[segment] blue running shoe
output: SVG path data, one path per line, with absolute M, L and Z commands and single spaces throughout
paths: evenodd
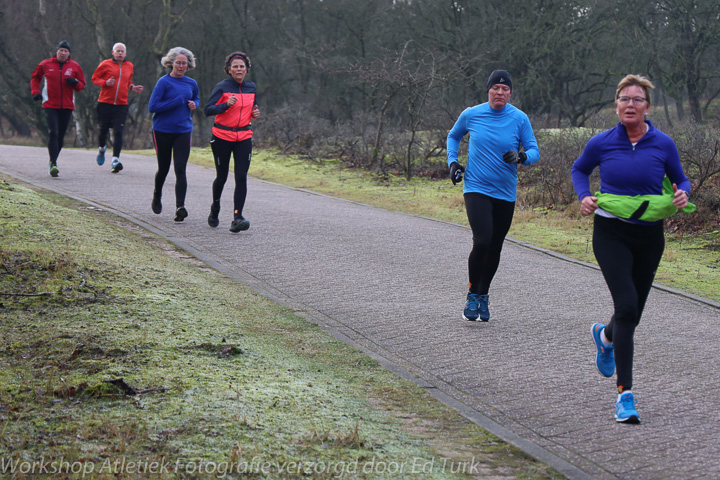
M 49 175 L 52 177 L 58 177 L 59 173 L 59 170 L 56 164 L 51 162 L 50 161 L 49 168 Z
M 489 294 L 479 295 L 480 302 L 479 303 L 479 316 L 480 320 L 485 322 L 489 321 L 490 316 L 489 307 Z
M 463 319 L 470 321 L 476 321 L 479 316 L 479 311 L 480 295 L 472 293 L 468 293 L 466 302 L 463 313 Z
M 111 173 L 117 173 L 123 169 L 123 167 L 122 163 L 118 161 L 114 161 L 112 164 L 111 169 Z
M 636 410 L 637 401 L 631 392 L 628 391 L 621 394 L 616 404 L 615 415 L 616 422 L 635 424 L 640 423 L 638 412 Z
M 591 328 L 591 332 L 597 350 L 596 363 L 597 368 L 600 374 L 606 377 L 611 377 L 614 373 L 615 369 L 614 348 L 613 346 L 604 346 L 600 336 L 601 333 L 606 326 L 600 323 L 594 323 Z
M 99 152 L 96 158 L 97 164 L 97 165 L 101 166 L 104 164 L 105 160 L 105 151 L 103 150 L 104 151 L 99 151 Z
M 250 221 L 242 217 L 233 220 L 229 229 L 230 232 L 236 233 L 242 231 L 248 230 L 250 225 Z

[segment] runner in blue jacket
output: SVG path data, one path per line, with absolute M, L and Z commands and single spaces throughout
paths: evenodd
M 617 369 L 617 392 L 615 418 L 617 422 L 636 423 L 640 421 L 632 391 L 632 373 L 634 350 L 634 332 L 639 322 L 664 249 L 663 220 L 652 222 L 640 221 L 638 212 L 625 219 L 598 207 L 598 198 L 591 194 L 589 176 L 595 168 L 600 168 L 600 193 L 631 197 L 638 195 L 662 195 L 665 175 L 672 182 L 674 206 L 678 209 L 687 208 L 690 183 L 683 171 L 677 149 L 672 139 L 657 129 L 645 118 L 651 106 L 650 90 L 655 87 L 647 78 L 637 75 L 628 75 L 620 81 L 616 91 L 615 102 L 620 123 L 613 128 L 591 138 L 581 156 L 574 162 L 571 174 L 574 187 L 581 202 L 581 214 L 588 215 L 594 213 L 593 250 L 613 300 L 613 314 L 607 326 L 595 322 L 591 327 L 591 333 L 596 350 L 596 366 L 601 375 L 610 378 Z
M 158 170 L 155 176 L 155 185 L 151 207 L 154 213 L 160 214 L 162 210 L 162 190 L 172 162 L 176 178 L 175 194 L 176 200 L 175 222 L 181 222 L 189 215 L 185 207 L 185 200 L 187 188 L 186 169 L 190 153 L 193 127 L 192 113 L 200 103 L 198 86 L 194 79 L 184 76 L 187 71 L 196 67 L 194 54 L 183 47 L 173 47 L 160 62 L 171 72 L 159 79 L 151 95 L 149 103 L 149 110 L 153 115 L 153 136 L 158 164 Z
M 461 181 L 464 173 L 465 178 L 463 191 L 468 218 L 473 235 L 473 247 L 468 260 L 469 288 L 462 318 L 472 321 L 489 321 L 489 288 L 498 267 L 503 243 L 511 224 L 515 206 L 517 185 L 517 164 L 528 165 L 538 162 L 540 155 L 530 122 L 526 114 L 509 103 L 512 91 L 512 80 L 505 70 L 495 70 L 490 76 L 487 84 L 488 102 L 464 110 L 449 133 L 447 139 L 447 157 L 453 184 Z M 457 159 L 460 142 L 469 133 L 468 159 L 466 167 L 462 167 Z

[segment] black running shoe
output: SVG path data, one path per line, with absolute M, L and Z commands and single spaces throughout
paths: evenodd
M 113 163 L 111 167 L 111 173 L 116 173 L 120 172 L 123 168 L 123 166 L 121 162 L 118 161 Z
M 155 193 L 154 192 L 151 206 L 152 210 L 155 214 L 159 214 L 163 211 L 162 210 L 161 196 Z
M 249 229 L 250 223 L 247 219 L 241 217 L 236 219 L 232 222 L 229 230 L 234 233 L 235 233 Z
M 220 209 L 220 202 L 213 202 L 211 206 L 210 213 L 208 217 L 208 223 L 210 227 L 215 228 L 219 225 L 219 221 L 218 217 Z
M 177 222 L 182 222 L 188 215 L 188 213 L 184 206 L 182 207 L 178 207 L 176 211 L 174 221 Z

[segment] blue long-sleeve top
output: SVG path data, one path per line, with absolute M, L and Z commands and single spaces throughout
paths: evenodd
M 573 185 L 580 201 L 586 196 L 591 195 L 589 176 L 595 168 L 599 167 L 600 181 L 600 192 L 626 196 L 645 195 L 661 195 L 663 188 L 663 180 L 665 175 L 682 190 L 689 194 L 691 185 L 683 170 L 676 145 L 670 137 L 654 127 L 650 120 L 644 120 L 648 126 L 647 132 L 634 146 L 630 141 L 625 127 L 620 122 L 614 127 L 591 138 L 580 156 L 573 164 L 571 171 Z
M 512 105 L 508 104 L 500 110 L 494 110 L 487 102 L 464 110 L 449 133 L 447 139 L 447 155 L 448 165 L 458 161 L 458 151 L 460 142 L 465 135 L 469 133 L 468 159 L 464 177 L 463 193 L 476 192 L 507 201 L 515 201 L 517 192 L 517 164 L 506 164 L 502 159 L 503 153 L 512 150 L 519 151 L 521 144 L 528 158 L 522 163 L 527 166 L 540 160 L 540 154 L 530 121 L 526 114 Z
M 177 78 L 167 74 L 160 78 L 156 84 L 151 95 L 148 108 L 153 115 L 153 130 L 168 133 L 185 133 L 193 131 L 192 112 L 187 105 L 188 100 L 194 101 L 196 108 L 200 107 L 199 91 L 198 86 L 194 79 L 184 76 Z

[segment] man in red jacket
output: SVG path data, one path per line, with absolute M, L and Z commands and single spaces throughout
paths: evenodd
M 105 159 L 106 142 L 110 127 L 114 129 L 113 157 L 111 172 L 116 173 L 123 169 L 122 163 L 120 163 L 119 158 L 123 142 L 123 131 L 128 112 L 128 96 L 130 89 L 137 94 L 141 94 L 144 86 L 133 84 L 132 79 L 134 72 L 134 67 L 132 63 L 126 60 L 126 46 L 122 43 L 117 43 L 113 46 L 112 58 L 101 62 L 92 76 L 92 82 L 101 87 L 97 108 L 99 127 L 99 152 L 97 156 L 97 164 L 103 166 Z
M 43 100 L 42 107 L 45 113 L 48 127 L 49 174 L 53 177 L 58 177 L 57 159 L 64 144 L 64 138 L 75 106 L 74 101 L 74 94 L 81 91 L 85 86 L 85 79 L 83 71 L 79 64 L 70 58 L 71 47 L 67 41 L 63 40 L 58 43 L 55 57 L 49 58 L 41 62 L 33 71 L 30 82 L 31 94 L 36 101 Z M 45 79 L 42 92 L 40 88 L 43 76 Z

